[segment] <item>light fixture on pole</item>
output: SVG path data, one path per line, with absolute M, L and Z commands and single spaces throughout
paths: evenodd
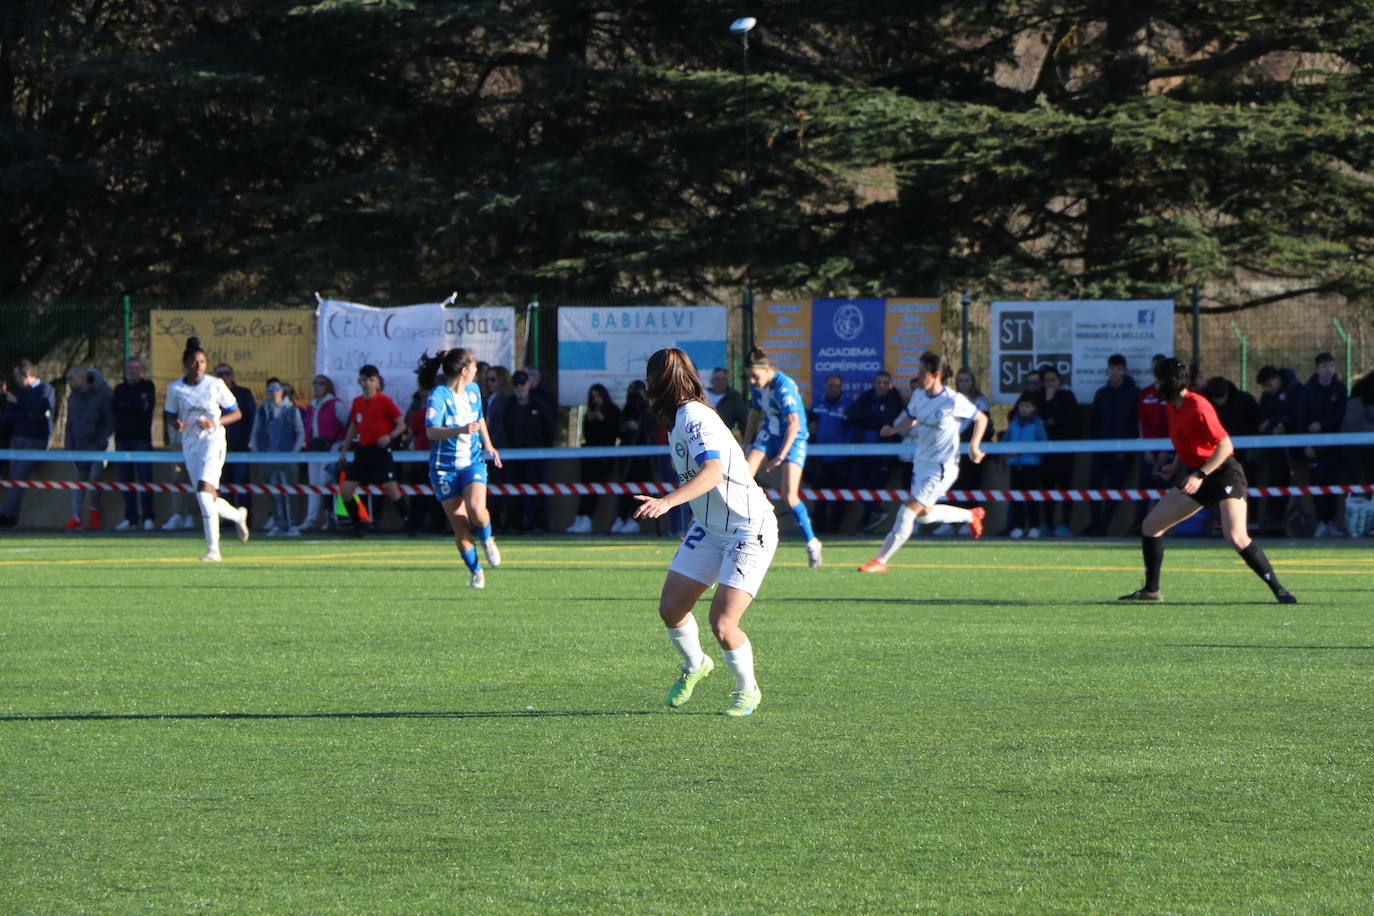
M 752 192 L 751 139 L 748 53 L 749 47 L 748 34 L 758 25 L 754 17 L 742 17 L 732 22 L 729 28 L 732 35 L 738 36 L 740 40 L 743 83 L 744 169 L 744 214 L 746 249 L 744 269 L 745 289 L 743 300 L 743 348 L 746 353 L 754 346 L 754 324 L 751 269 L 753 257 Z

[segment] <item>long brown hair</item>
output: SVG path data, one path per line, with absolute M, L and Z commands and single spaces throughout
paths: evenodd
M 657 351 L 649 358 L 646 369 L 647 393 L 655 414 L 665 423 L 673 423 L 678 407 L 690 401 L 706 402 L 698 371 L 690 357 L 680 349 L 669 348 Z

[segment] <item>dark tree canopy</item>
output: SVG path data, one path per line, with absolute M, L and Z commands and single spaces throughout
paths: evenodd
M 760 294 L 849 295 L 953 288 L 1101 296 L 1166 295 L 1203 282 L 1220 308 L 1249 303 L 1254 279 L 1293 293 L 1316 290 L 1365 299 L 1372 291 L 1371 102 L 1374 2 L 1080 3 L 759 2 L 750 52 L 752 194 L 745 196 L 741 47 L 725 30 L 739 8 L 715 2 L 695 4 L 359 0 L 198 2 L 11 0 L 0 14 L 0 297 L 87 298 L 119 295 L 301 299 L 317 288 L 377 298 L 458 291 L 466 296 L 643 294 L 700 300 L 736 298 L 752 234 L 751 284 Z

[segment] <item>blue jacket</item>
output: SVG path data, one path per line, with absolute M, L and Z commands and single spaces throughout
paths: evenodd
M 853 399 L 842 396 L 834 401 L 829 401 L 823 396 L 815 401 L 809 413 L 809 419 L 816 423 L 816 431 L 811 440 L 816 443 L 849 443 L 854 435 L 847 417 L 847 411 Z M 843 456 L 828 456 L 818 459 L 823 463 L 834 463 L 846 460 Z
M 1048 441 L 1049 437 L 1043 421 L 1036 417 L 1027 423 L 1019 415 L 1013 414 L 1006 430 L 1001 437 L 1001 442 L 1029 442 Z M 1009 466 L 1028 467 L 1040 466 L 1043 457 L 1042 453 L 1017 453 L 1007 455 L 1007 462 Z
M 1095 392 L 1092 407 L 1092 438 L 1103 439 L 1132 439 L 1140 437 L 1137 411 L 1137 401 L 1139 390 L 1133 380 L 1128 375 L 1119 386 L 1104 385 Z
M 279 406 L 268 399 L 257 409 L 251 427 L 251 450 L 259 452 L 292 452 L 301 450 L 305 441 L 305 431 L 300 412 L 291 401 L 284 399 Z

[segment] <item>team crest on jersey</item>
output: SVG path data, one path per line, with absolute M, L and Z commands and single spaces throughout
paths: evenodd
M 474 405 L 478 403 L 479 399 L 478 392 L 469 388 L 467 392 L 469 403 Z
M 680 457 L 685 458 L 687 453 L 686 445 L 679 441 L 675 446 L 676 454 Z

